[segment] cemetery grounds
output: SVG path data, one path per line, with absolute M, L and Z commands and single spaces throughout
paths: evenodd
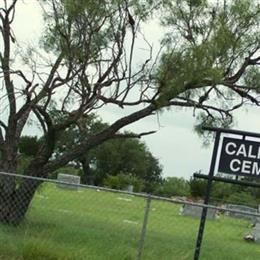
M 81 188 L 77 191 L 57 187 L 54 183 L 44 183 L 35 196 L 25 221 L 18 227 L 10 227 L 0 224 L 0 259 L 37 259 L 72 259 L 125 260 L 136 259 L 146 204 L 146 198 L 138 197 L 132 195 L 116 193 L 94 189 Z M 199 223 L 199 219 L 180 215 L 181 205 L 164 201 L 151 200 L 151 201 L 142 259 L 153 260 L 161 259 L 170 260 L 193 259 L 193 256 Z M 247 242 L 243 240 L 244 235 L 251 231 L 250 223 L 246 220 L 236 219 L 220 214 L 219 220 L 207 220 L 200 259 L 208 260 L 213 259 L 242 260 L 260 259 L 260 245 L 252 242 Z

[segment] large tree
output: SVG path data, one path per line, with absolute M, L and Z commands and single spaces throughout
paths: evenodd
M 1 107 L 8 116 L 7 120 L 0 120 L 0 170 L 6 172 L 15 172 L 17 167 L 18 143 L 25 124 L 32 117 L 39 122 L 45 138 L 36 155 L 25 170 L 26 175 L 48 177 L 52 172 L 108 139 L 123 135 L 118 132 L 122 128 L 152 114 L 156 111 L 165 107 L 190 107 L 204 111 L 203 119 L 208 118 L 210 123 L 219 114 L 222 122 L 230 116 L 230 112 L 248 100 L 258 105 L 258 101 L 254 94 L 259 88 L 259 18 L 260 8 L 257 1 L 241 0 L 230 1 L 184 0 L 167 1 L 145 0 L 110 0 L 106 1 L 82 0 L 60 0 L 38 1 L 42 5 L 46 26 L 46 30 L 37 49 L 23 47 L 17 41 L 12 25 L 18 10 L 17 0 L 5 0 L 1 2 L 0 15 L 1 44 L 0 55 L 2 88 L 1 93 Z M 92 113 L 107 105 L 113 105 L 120 110 L 127 107 L 132 107 L 125 114 L 99 132 L 90 136 L 58 157 L 53 156 L 58 135 L 62 135 L 67 129 Z M 40 182 L 23 180 L 17 184 L 16 178 L 2 176 L 0 180 L 0 221 L 17 224 L 22 220 Z M 136 39 L 141 38 L 141 23 L 146 20 L 154 7 L 159 4 L 161 8 L 156 8 L 153 18 L 157 15 L 169 30 L 162 43 L 165 47 L 159 57 L 160 63 L 156 66 L 150 56 L 146 57 L 142 64 L 136 65 L 133 59 Z M 53 110 L 60 115 L 59 120 L 53 120 Z M 136 138 L 143 135 L 136 133 Z
M 108 140 L 97 147 L 87 151 L 70 163 L 70 164 L 82 170 L 81 179 L 82 182 L 88 184 L 102 185 L 105 178 L 109 175 L 116 175 L 120 174 L 131 175 L 137 177 L 144 182 L 144 190 L 148 191 L 157 183 L 161 180 L 162 168 L 159 163 L 159 160 L 154 157 L 145 144 L 138 139 L 130 138 L 136 134 L 125 131 L 115 139 L 115 138 Z M 60 156 L 62 154 L 67 152 L 67 150 L 73 148 L 86 139 L 95 134 L 108 127 L 108 124 L 104 123 L 100 118 L 90 114 L 88 118 L 83 118 L 74 126 L 67 128 L 63 135 L 58 136 L 54 152 L 54 157 Z M 30 155 L 30 151 L 38 147 L 34 144 L 35 138 L 26 136 L 21 138 L 22 141 L 19 146 L 20 152 L 24 151 L 28 155 Z M 30 144 L 32 144 L 33 149 L 31 149 Z
M 121 174 L 129 175 L 134 176 L 142 180 L 144 185 L 143 190 L 146 191 L 151 191 L 154 187 L 154 185 L 160 182 L 161 178 L 162 167 L 160 165 L 158 160 L 153 156 L 144 143 L 138 140 L 134 139 L 124 139 L 123 140 L 119 139 L 114 140 L 110 140 L 101 145 L 95 149 L 90 153 L 95 169 L 93 173 L 97 182 L 102 182 L 105 177 L 110 176 Z

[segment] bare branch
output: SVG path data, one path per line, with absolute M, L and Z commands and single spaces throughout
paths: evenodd
M 140 138 L 144 136 L 153 134 L 157 132 L 158 131 L 148 131 L 150 132 L 145 132 L 137 134 L 138 133 L 126 133 L 120 134 L 116 134 L 112 137 L 117 139 L 120 138 Z
M 245 58 L 245 59 L 241 66 L 236 73 L 232 76 L 225 79 L 224 81 L 230 84 L 233 84 L 237 82 L 241 77 L 244 73 L 246 69 L 249 65 L 254 65 L 259 61 L 260 57 L 259 57 L 255 59 L 251 59 L 251 58 L 258 50 L 258 48 L 255 49 L 255 50 L 250 53 L 249 54 L 247 58 Z

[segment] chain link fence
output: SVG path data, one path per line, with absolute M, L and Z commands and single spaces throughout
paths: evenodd
M 193 259 L 199 225 L 201 210 L 204 206 L 208 208 L 208 218 L 203 239 L 200 259 L 226 259 L 230 260 L 247 259 L 260 259 L 260 246 L 258 239 L 258 211 L 240 210 L 234 207 L 205 205 L 185 200 L 170 199 L 144 194 L 70 183 L 54 180 L 4 173 L 0 173 L 0 259 L 110 259 L 116 260 L 145 259 L 150 260 Z M 15 179 L 15 186 L 11 185 Z

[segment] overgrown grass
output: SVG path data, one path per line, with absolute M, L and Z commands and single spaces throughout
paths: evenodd
M 0 226 L 0 259 L 47 259 L 72 259 L 125 260 L 136 259 L 138 245 L 143 219 L 145 204 L 144 199 L 131 196 L 100 191 L 82 189 L 78 192 L 59 188 L 51 184 L 46 184 L 36 195 L 24 223 L 18 227 Z M 173 259 L 179 260 L 184 259 L 192 259 L 194 251 L 199 222 L 197 219 L 181 216 L 179 212 L 180 206 L 171 203 L 152 201 L 146 238 L 143 259 L 160 259 L 164 260 Z M 260 245 L 244 242 L 243 237 L 249 230 L 249 223 L 245 221 L 222 216 L 217 220 L 207 222 L 201 255 L 201 259 L 226 259 L 231 260 L 244 259 L 260 259 Z

